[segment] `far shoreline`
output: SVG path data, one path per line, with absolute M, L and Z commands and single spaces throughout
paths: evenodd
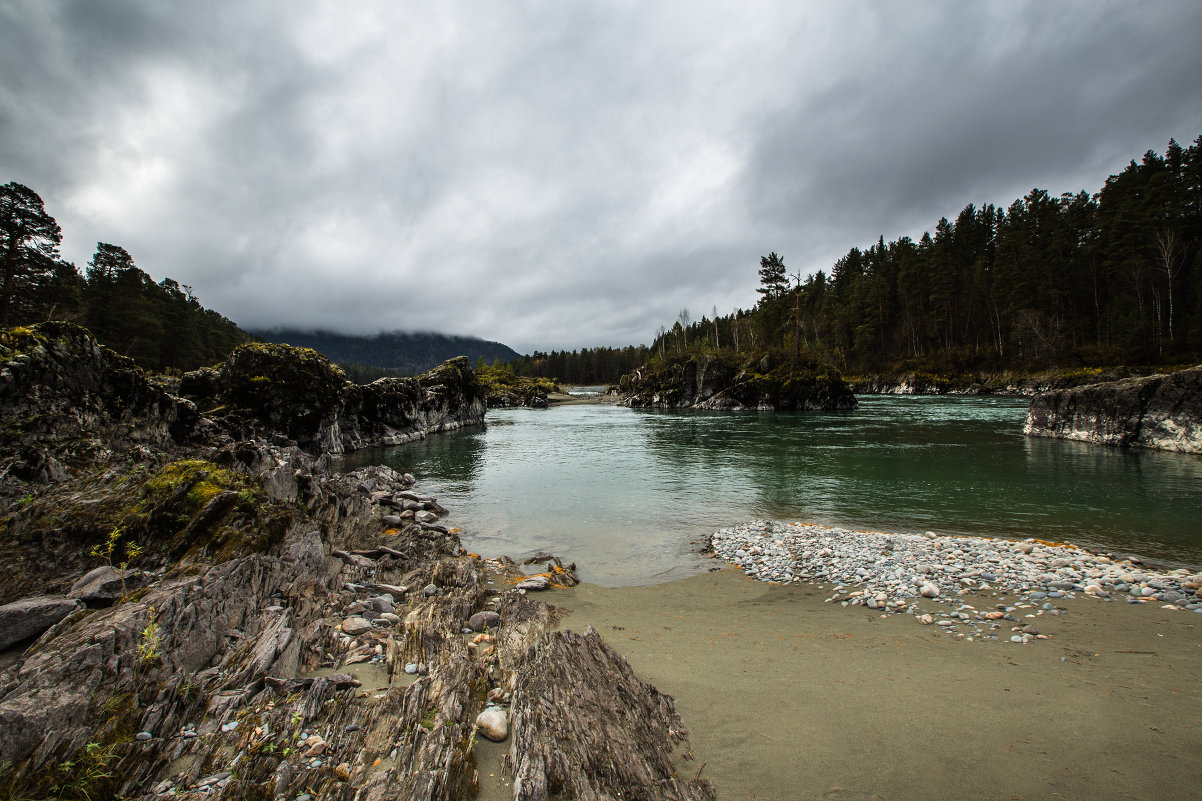
M 574 395 L 564 392 L 548 393 L 547 398 L 548 406 L 575 405 L 617 405 L 621 399 L 615 395 L 601 394 Z

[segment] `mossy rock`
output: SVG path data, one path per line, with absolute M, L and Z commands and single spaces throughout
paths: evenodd
M 509 366 L 483 366 L 474 371 L 484 392 L 487 405 L 491 408 L 521 406 L 546 406 L 547 396 L 560 391 L 559 383 L 552 379 L 517 376 Z
M 322 427 L 329 424 L 336 415 L 352 386 L 340 369 L 316 351 L 277 344 L 256 343 L 237 347 L 221 369 L 221 387 L 226 405 L 257 420 L 297 441 L 310 441 Z
M 90 437 L 100 438 L 108 448 L 126 443 L 160 445 L 175 437 L 185 437 L 197 419 L 195 405 L 173 396 L 154 384 L 133 361 L 102 347 L 86 328 L 67 322 L 47 322 L 32 326 L 14 328 L 0 333 L 0 445 L 10 447 L 21 442 L 67 443 Z

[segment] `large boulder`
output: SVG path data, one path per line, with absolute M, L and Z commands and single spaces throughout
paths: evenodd
M 495 742 L 501 742 L 507 739 L 509 731 L 508 716 L 504 709 L 496 706 L 489 706 L 478 715 L 475 722 L 480 733 L 485 737 Z
M 1029 436 L 1052 437 L 1117 446 L 1151 448 L 1190 453 L 1202 453 L 1202 366 L 1175 373 L 1101 383 L 1040 394 L 1031 401 L 1023 432 Z
M 768 355 L 741 362 L 734 354 L 720 353 L 670 360 L 657 366 L 645 365 L 631 375 L 624 376 L 619 386 L 623 397 L 621 404 L 634 407 L 719 409 L 726 410 L 843 410 L 857 408 L 854 395 L 837 370 L 816 364 L 795 365 L 789 362 L 776 362 Z
M 40 596 L 22 599 L 18 601 L 0 606 L 0 652 L 15 643 L 41 634 L 60 621 L 82 604 L 76 600 L 50 596 Z

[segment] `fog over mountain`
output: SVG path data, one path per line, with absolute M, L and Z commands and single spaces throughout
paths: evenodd
M 414 374 L 428 370 L 449 359 L 459 356 L 466 356 L 475 364 L 480 357 L 490 364 L 495 361 L 508 362 L 520 355 L 504 344 L 479 339 L 424 332 L 414 333 L 392 332 L 366 336 L 347 335 L 323 331 L 306 331 L 291 329 L 275 329 L 250 332 L 266 341 L 315 349 L 335 362 L 394 369 Z

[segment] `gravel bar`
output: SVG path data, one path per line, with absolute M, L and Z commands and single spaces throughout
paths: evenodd
M 1029 539 L 1019 541 L 981 537 L 869 532 L 795 522 L 754 521 L 716 531 L 710 538 L 711 551 L 760 581 L 781 583 L 802 582 L 835 586 L 828 602 L 867 607 L 888 614 L 909 613 L 925 624 L 936 623 L 959 638 L 999 638 L 1006 623 L 1024 623 L 1013 614 L 1034 607 L 1038 613 L 1063 614 L 1053 601 L 1080 596 L 1140 603 L 1158 602 L 1165 607 L 1202 613 L 1202 574 L 1181 569 L 1164 572 L 1147 569 L 1135 557 L 1121 558 L 1094 553 L 1076 546 Z M 1019 597 L 1013 604 L 999 604 L 986 612 L 966 602 L 962 596 L 976 593 Z M 1012 627 L 1008 639 L 1015 643 L 1045 638 L 1029 623 Z M 921 604 L 944 604 L 943 612 L 924 613 Z

